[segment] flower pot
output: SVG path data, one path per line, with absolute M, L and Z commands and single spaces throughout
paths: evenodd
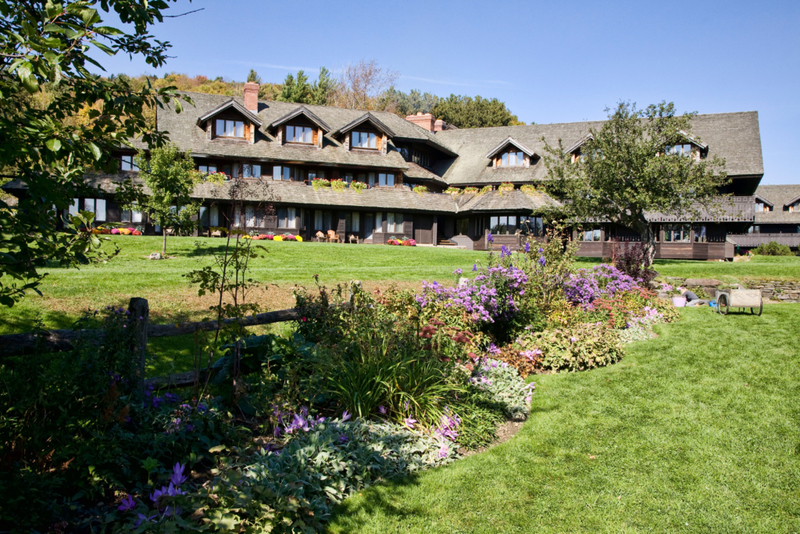
M 671 298 L 674 306 L 677 307 L 685 307 L 687 302 L 686 297 L 680 297 L 676 296 Z

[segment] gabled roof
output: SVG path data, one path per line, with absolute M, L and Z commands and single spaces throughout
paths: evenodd
M 795 203 L 796 202 L 800 201 L 800 195 L 797 196 L 785 202 L 784 206 L 789 206 Z
M 593 134 L 589 133 L 568 147 L 565 152 L 569 154 L 579 149 L 583 145 L 590 140 L 594 139 Z
M 269 126 L 270 129 L 275 128 L 297 117 L 302 115 L 322 129 L 325 133 L 330 132 L 331 128 L 325 122 L 312 112 L 302 105 L 295 110 L 272 122 Z
M 708 147 L 708 145 L 702 143 L 697 139 L 686 132 L 682 131 L 678 132 L 683 135 L 689 143 L 690 143 L 694 145 L 703 150 L 706 150 Z
M 386 135 L 390 138 L 395 137 L 395 133 L 387 126 L 376 117 L 369 112 L 368 112 L 355 120 L 341 127 L 331 135 L 343 134 L 353 129 L 366 122 L 370 122 L 374 127 Z
M 233 109 L 245 116 L 249 120 L 254 123 L 257 127 L 261 127 L 262 123 L 259 117 L 234 99 L 231 99 L 201 116 L 197 120 L 197 124 L 199 125 L 214 117 L 216 115 L 228 109 Z
M 514 146 L 530 157 L 533 157 L 534 152 L 515 139 L 513 137 L 509 136 L 488 153 L 485 157 L 490 159 L 497 155 L 503 149 L 510 144 Z
M 765 204 L 769 205 L 770 207 L 774 207 L 774 206 L 773 202 L 772 202 L 760 195 L 756 194 L 755 197 L 755 199 L 760 201 Z

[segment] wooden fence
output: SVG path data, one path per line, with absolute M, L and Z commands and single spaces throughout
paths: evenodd
M 98 329 L 71 330 L 67 329 L 6 335 L 0 336 L 0 359 L 37 352 L 44 353 L 71 350 L 78 339 L 85 339 L 102 341 L 105 336 L 105 330 Z M 149 323 L 149 306 L 146 298 L 131 298 L 129 305 L 130 319 L 129 323 L 135 332 L 133 349 L 136 354 L 139 380 L 143 385 L 145 355 L 148 339 L 156 337 L 171 337 L 191 334 L 201 331 L 215 331 L 218 327 L 218 321 L 191 322 L 173 325 L 157 325 Z M 294 308 L 263 313 L 246 317 L 240 320 L 235 318 L 223 320 L 223 325 L 239 322 L 246 327 L 298 320 L 299 314 Z M 193 371 L 165 377 L 154 378 L 147 381 L 160 385 L 180 386 L 192 384 L 195 378 Z

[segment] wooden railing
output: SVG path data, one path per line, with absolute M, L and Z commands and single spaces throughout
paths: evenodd
M 134 332 L 132 350 L 137 361 L 138 376 L 133 378 L 144 385 L 144 366 L 148 339 L 152 337 L 171 337 L 191 334 L 201 331 L 212 331 L 218 329 L 219 321 L 188 322 L 174 325 L 157 325 L 149 323 L 149 309 L 148 300 L 141 298 L 131 298 L 128 309 L 130 319 L 128 325 Z M 106 334 L 104 329 L 84 329 L 80 330 L 62 329 L 0 336 L 0 359 L 34 353 L 47 353 L 71 350 L 79 339 L 102 341 Z M 292 321 L 299 319 L 299 314 L 294 308 L 263 313 L 246 317 L 242 319 L 231 318 L 222 321 L 223 325 L 237 322 L 246 327 Z M 165 377 L 150 378 L 147 382 L 174 387 L 178 387 L 192 384 L 197 374 L 191 371 Z

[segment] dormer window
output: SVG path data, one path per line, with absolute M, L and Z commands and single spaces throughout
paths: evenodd
M 240 120 L 222 119 L 215 119 L 215 137 L 239 138 L 244 139 L 245 137 L 245 122 Z
M 286 137 L 285 142 L 290 143 L 294 143 L 313 144 L 313 131 L 311 127 L 307 126 L 296 126 L 288 125 L 286 128 Z
M 509 166 L 524 166 L 525 163 L 524 154 L 522 151 L 512 151 L 503 153 L 499 159 L 499 165 L 504 167 Z
M 680 155 L 686 157 L 692 157 L 692 148 L 691 144 L 669 145 L 665 147 L 665 154 L 670 155 Z
M 377 134 L 373 132 L 353 131 L 351 135 L 351 148 L 377 149 Z

